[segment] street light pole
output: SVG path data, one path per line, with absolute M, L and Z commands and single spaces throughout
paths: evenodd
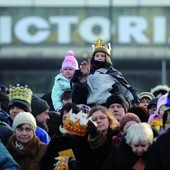
M 110 25 L 110 30 L 109 28 L 110 34 L 110 42 L 112 47 L 113 41 L 113 36 L 112 38 L 113 34 L 113 29 L 112 31 L 113 25 L 113 12 L 112 14 L 113 10 L 113 0 L 109 0 L 109 11 Z
M 166 76 L 167 78 L 166 71 L 166 60 L 162 60 L 162 65 L 161 74 L 162 84 L 165 85 L 167 84 Z

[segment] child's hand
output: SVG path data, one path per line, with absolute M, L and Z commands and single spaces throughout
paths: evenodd
M 90 68 L 91 64 L 90 63 L 90 59 L 86 60 L 88 61 L 83 61 L 80 65 L 80 69 L 83 74 L 84 75 L 88 75 L 90 72 Z

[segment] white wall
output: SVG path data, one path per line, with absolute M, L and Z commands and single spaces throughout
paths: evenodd
M 59 0 L 21 0 L 1 0 L 0 3 L 0 7 L 5 6 L 13 6 L 11 7 L 18 6 L 47 6 L 68 6 L 68 7 L 72 5 L 77 6 L 109 6 L 112 2 L 112 5 L 117 6 L 170 6 L 170 0 L 61 0 L 63 1 Z

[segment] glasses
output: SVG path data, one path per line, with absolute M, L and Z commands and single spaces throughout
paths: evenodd
M 105 116 L 100 116 L 98 117 L 92 117 L 92 121 L 95 121 L 107 119 L 107 117 Z

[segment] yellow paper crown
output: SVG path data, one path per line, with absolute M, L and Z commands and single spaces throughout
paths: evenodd
M 80 112 L 76 114 L 72 113 L 72 110 L 67 114 L 66 119 L 64 125 L 64 129 L 68 131 L 71 135 L 72 134 L 80 136 L 84 136 L 86 134 L 87 128 L 88 119 L 87 118 L 87 114 L 84 113 L 80 111 Z
M 106 44 L 108 43 L 104 43 L 106 42 L 100 38 L 98 39 L 97 40 L 92 46 L 93 50 L 93 52 L 97 52 L 99 51 L 106 52 L 109 56 L 111 53 L 111 47 L 110 43 Z
M 18 83 L 17 86 L 10 86 L 9 89 L 9 100 L 22 100 L 26 102 L 30 105 L 31 105 L 32 97 L 33 92 L 31 90 L 27 85 L 23 86 L 20 86 Z

